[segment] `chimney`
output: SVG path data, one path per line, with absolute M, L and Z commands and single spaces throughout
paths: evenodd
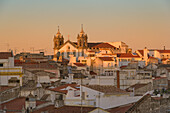
M 165 51 L 165 47 L 164 45 L 164 49 Z
M 64 104 L 63 95 L 61 94 L 56 94 L 55 107 L 58 108 L 64 106 Z
M 145 63 L 147 66 L 148 56 L 148 50 L 146 46 L 143 51 L 144 57 L 143 55 Z
M 117 70 L 117 88 L 120 88 L 120 79 L 119 74 L 119 70 Z

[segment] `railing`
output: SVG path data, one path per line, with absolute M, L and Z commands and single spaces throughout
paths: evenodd
M 22 74 L 22 67 L 0 67 L 0 75 L 7 75 L 18 74 Z

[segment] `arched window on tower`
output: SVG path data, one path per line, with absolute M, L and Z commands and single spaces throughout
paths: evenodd
M 83 41 L 83 48 L 85 45 L 85 41 Z
M 79 46 L 81 47 L 81 39 L 79 42 Z
M 62 41 L 60 41 L 60 45 L 62 45 Z

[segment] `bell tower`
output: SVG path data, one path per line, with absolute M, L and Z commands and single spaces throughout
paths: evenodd
M 78 34 L 77 39 L 77 44 L 78 48 L 83 49 L 87 49 L 88 47 L 87 42 L 87 38 L 88 40 L 87 33 L 86 35 L 83 29 L 83 23 L 81 26 L 81 32 Z
M 54 35 L 54 40 L 53 38 L 54 44 L 54 50 L 56 50 L 57 48 L 57 50 L 64 44 L 64 40 L 63 35 L 62 36 L 59 29 L 59 25 L 58 27 L 58 31 L 56 35 Z

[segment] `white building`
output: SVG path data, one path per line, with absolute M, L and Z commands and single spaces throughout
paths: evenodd
M 22 75 L 23 75 L 22 71 L 22 67 L 18 67 L 14 66 L 14 58 L 12 52 L 0 52 L 0 85 L 14 85 L 14 86 L 18 85 L 22 86 Z

